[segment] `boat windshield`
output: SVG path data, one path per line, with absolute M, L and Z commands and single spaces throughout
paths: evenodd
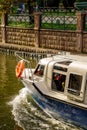
M 75 95 L 79 96 L 80 94 L 81 87 L 82 83 L 82 76 L 81 75 L 73 74 L 71 73 L 70 75 L 68 88 L 68 92 Z
M 44 70 L 45 66 L 40 64 L 39 63 L 34 73 L 35 75 L 39 76 L 43 76 L 44 72 Z

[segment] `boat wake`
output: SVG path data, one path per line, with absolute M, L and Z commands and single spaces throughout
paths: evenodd
M 49 115 L 47 114 L 41 109 L 39 107 L 33 100 L 31 96 L 29 96 L 29 90 L 26 88 L 24 88 L 20 90 L 19 95 L 16 96 L 13 100 L 12 102 L 11 100 L 11 104 L 13 108 L 12 113 L 17 124 L 25 130 L 67 130 L 65 129 L 70 130 L 82 130 L 82 129 L 75 126 L 71 124 L 65 122 L 60 119 L 59 120 L 55 120 L 54 118 L 49 117 Z

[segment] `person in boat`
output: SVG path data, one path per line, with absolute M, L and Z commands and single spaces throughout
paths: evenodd
M 44 71 L 44 66 L 41 66 L 39 65 L 34 74 L 39 75 L 37 76 L 42 76 Z
M 54 84 L 57 86 L 55 87 L 58 91 L 62 91 L 63 92 L 64 91 L 65 81 L 65 76 L 64 75 L 55 73 L 54 76 L 53 81 L 54 79 Z
M 41 69 L 38 69 L 37 74 L 37 75 L 41 76 L 42 74 L 42 73 Z

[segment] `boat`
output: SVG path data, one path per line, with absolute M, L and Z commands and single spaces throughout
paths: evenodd
M 16 71 L 16 76 L 19 80 L 20 79 L 24 86 L 28 88 L 29 92 L 29 93 L 33 98 L 36 103 L 47 113 L 51 116 L 56 119 L 63 119 L 76 125 L 82 128 L 83 128 L 87 129 L 87 56 L 81 55 L 76 55 L 67 53 L 65 54 L 51 55 L 51 56 L 44 58 L 40 59 L 35 68 L 32 68 L 29 61 L 23 58 L 21 58 L 17 53 L 16 56 L 20 58 L 20 59 L 17 64 L 15 71 Z M 27 63 L 28 65 L 29 66 L 25 67 Z

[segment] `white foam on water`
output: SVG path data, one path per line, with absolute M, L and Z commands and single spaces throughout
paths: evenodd
M 82 130 L 82 129 L 75 126 L 71 124 L 67 123 L 62 120 L 58 119 L 60 120 L 55 120 L 55 119 L 48 116 L 48 114 L 47 114 L 38 107 L 37 105 L 32 99 L 29 95 L 29 93 L 28 88 L 24 88 L 19 91 L 19 95 L 18 95 L 10 102 L 10 106 L 11 104 L 13 108 L 12 111 L 13 116 L 14 114 L 14 119 L 17 123 L 20 126 L 25 130 Z

